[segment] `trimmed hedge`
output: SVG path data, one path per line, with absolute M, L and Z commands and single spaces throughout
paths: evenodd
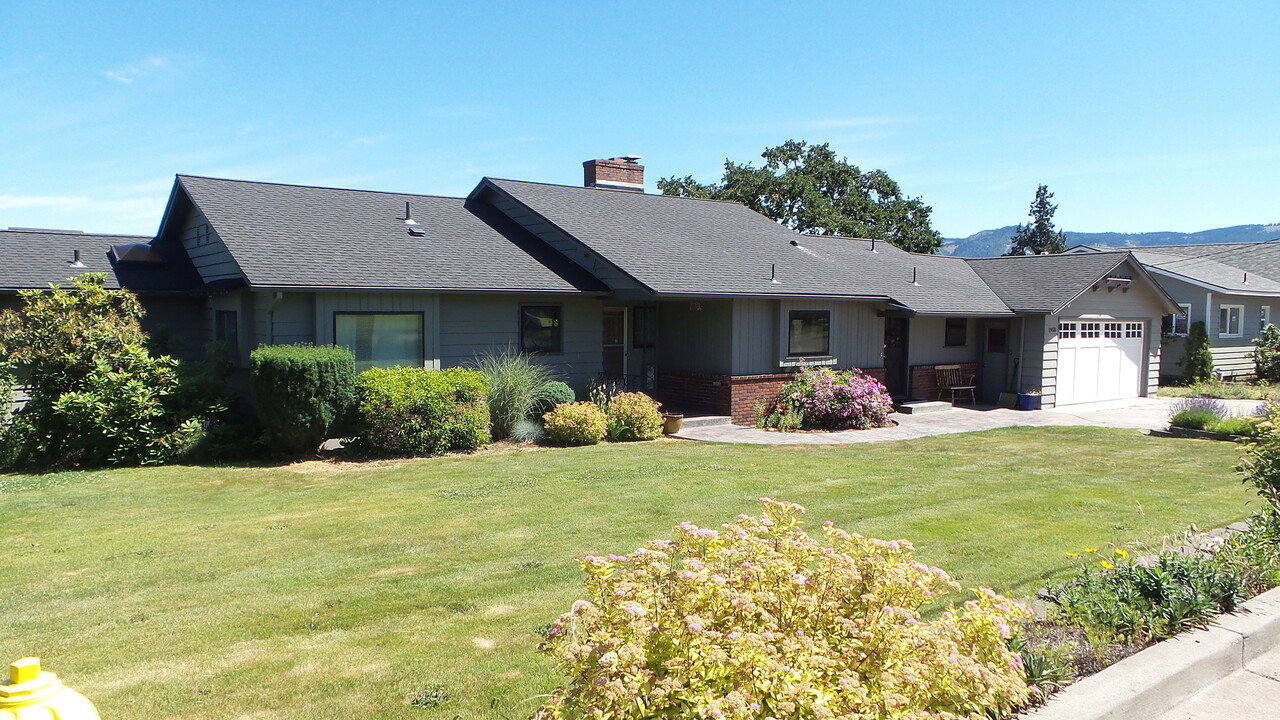
M 251 378 L 253 401 L 268 440 L 280 452 L 295 455 L 314 453 L 320 444 L 329 437 L 330 431 L 353 410 L 355 402 L 355 361 L 353 353 L 345 347 L 300 345 L 261 346 L 251 353 Z
M 489 385 L 486 377 L 477 371 L 460 368 L 432 371 L 414 367 L 373 368 L 360 374 L 357 381 L 358 403 L 358 437 L 356 448 L 369 454 L 399 456 L 437 455 L 451 450 L 468 451 L 477 449 L 491 442 L 489 409 L 485 400 Z

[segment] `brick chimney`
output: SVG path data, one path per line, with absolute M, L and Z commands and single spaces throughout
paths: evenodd
M 635 154 L 622 157 L 584 161 L 584 186 L 626 190 L 644 192 L 644 167 L 637 162 L 642 158 Z

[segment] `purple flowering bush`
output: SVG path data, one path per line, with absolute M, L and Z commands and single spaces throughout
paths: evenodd
M 715 531 L 681 522 L 673 540 L 653 540 L 631 554 L 580 558 L 590 600 L 579 600 L 552 627 L 540 649 L 552 656 L 569 679 L 534 715 L 535 720 L 594 718 L 705 718 L 741 720 L 770 718 L 929 719 L 986 717 L 1024 703 L 1030 695 L 1021 658 L 1006 644 L 1030 610 L 983 587 L 975 591 L 975 598 L 928 621 L 919 608 L 960 587 L 942 570 L 914 560 L 910 542 L 878 540 L 840 530 L 827 521 L 821 539 L 810 536 L 801 526 L 802 506 L 762 497 L 759 517 L 744 515 Z
M 885 426 L 892 410 L 892 400 L 881 381 L 859 370 L 834 371 L 827 368 L 806 368 L 782 388 L 775 412 L 779 410 L 802 416 L 802 427 L 809 429 L 865 429 Z

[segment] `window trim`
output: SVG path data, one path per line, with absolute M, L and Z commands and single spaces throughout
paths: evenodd
M 339 315 L 349 315 L 353 316 L 368 315 L 416 315 L 419 319 L 419 351 L 420 361 L 418 367 L 426 367 L 428 359 L 426 349 L 427 334 L 425 312 L 421 311 L 365 311 L 333 310 L 331 322 L 332 328 L 332 344 L 338 347 L 337 336 L 337 323 Z
M 831 338 L 832 314 L 831 310 L 813 309 L 790 309 L 787 316 L 786 359 L 805 358 L 831 358 Z M 797 314 L 822 317 L 826 323 L 825 347 L 823 352 L 802 354 L 793 351 L 792 323 L 796 318 Z
M 563 331 L 564 320 L 563 305 L 553 304 L 519 304 L 518 309 L 519 343 L 521 354 L 562 355 L 564 346 Z M 525 315 L 527 309 L 555 309 L 555 347 L 551 350 L 530 350 L 526 347 L 525 336 Z
M 1218 338 L 1239 338 L 1243 337 L 1243 331 L 1244 305 L 1223 303 L 1219 305 L 1218 330 Z M 1236 333 L 1229 332 L 1232 310 L 1236 310 Z M 1224 311 L 1227 315 L 1227 321 L 1224 329 L 1223 316 Z
M 961 317 L 948 317 L 944 319 L 944 347 L 967 347 L 969 336 L 969 318 Z M 959 329 L 962 333 L 962 341 L 958 343 L 952 343 L 951 332 L 955 329 L 952 325 L 953 321 L 961 323 Z
M 1259 332 L 1259 336 L 1269 325 L 1273 324 L 1271 318 L 1271 305 L 1267 304 L 1260 305 L 1259 316 L 1260 323 Z

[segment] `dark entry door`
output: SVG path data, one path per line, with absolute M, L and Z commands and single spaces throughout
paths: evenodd
M 621 307 L 604 308 L 603 317 L 602 372 L 606 378 L 612 381 L 619 381 L 624 380 L 627 374 L 626 359 L 626 309 Z
M 985 333 L 980 384 L 980 396 L 984 402 L 992 403 L 996 402 L 1001 392 L 1013 390 L 1009 385 L 1009 324 L 1005 321 L 988 321 L 985 328 Z
M 885 322 L 883 359 L 886 376 L 885 386 L 894 398 L 903 398 L 907 396 L 909 375 L 907 366 L 908 354 L 909 317 L 886 317 Z

